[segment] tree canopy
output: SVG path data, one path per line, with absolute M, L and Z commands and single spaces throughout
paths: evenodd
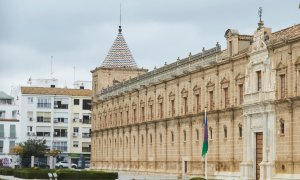
M 22 149 L 21 153 L 20 151 L 20 156 L 23 157 L 29 157 L 33 156 L 38 157 L 43 157 L 45 155 L 47 148 L 46 144 L 46 140 L 38 139 L 30 139 L 26 141 L 19 144 L 19 145 Z

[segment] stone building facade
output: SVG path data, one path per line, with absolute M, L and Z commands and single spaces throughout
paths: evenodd
M 223 179 L 266 179 L 299 178 L 300 170 L 300 149 L 298 144 L 300 133 L 297 129 L 300 112 L 300 24 L 272 33 L 272 29 L 264 27 L 261 21 L 258 28 L 253 35 L 240 35 L 237 30 L 229 29 L 224 33 L 228 45 L 223 51 L 218 43 L 212 48 L 193 55 L 189 53 L 188 57 L 149 72 L 138 68 L 115 66 L 111 68 L 104 64 L 92 71 L 94 92 L 93 98 L 92 141 L 92 168 L 97 169 L 124 170 L 145 172 L 168 173 L 193 176 L 204 176 L 204 159 L 201 155 L 204 130 L 204 110 L 208 111 L 209 131 L 208 169 L 209 177 Z M 114 74 L 110 73 L 111 80 L 106 84 L 110 87 L 99 86 L 99 82 L 105 77 L 97 74 L 105 68 L 137 72 L 129 78 L 113 84 Z

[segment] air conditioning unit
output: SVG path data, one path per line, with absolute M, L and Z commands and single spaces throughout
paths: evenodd
M 78 133 L 77 132 L 73 132 L 73 137 L 77 137 L 78 135 Z
M 32 134 L 29 132 L 27 132 L 27 136 L 30 136 Z
M 54 108 L 58 108 L 58 105 L 54 105 Z
M 33 118 L 31 117 L 30 116 L 29 121 L 33 121 Z
M 79 119 L 79 122 L 82 122 L 82 119 Z
M 36 133 L 34 132 L 30 133 L 33 135 L 31 136 L 36 136 Z
M 73 122 L 76 122 L 76 120 L 77 119 L 73 118 Z
M 58 123 L 58 120 L 54 120 L 54 123 Z

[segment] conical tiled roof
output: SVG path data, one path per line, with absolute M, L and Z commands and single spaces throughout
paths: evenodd
M 120 25 L 119 27 L 119 32 L 115 40 L 106 57 L 101 66 L 101 67 L 110 68 L 138 68 L 136 63 L 131 53 L 130 49 L 129 49 L 125 40 L 122 34 L 122 30 Z

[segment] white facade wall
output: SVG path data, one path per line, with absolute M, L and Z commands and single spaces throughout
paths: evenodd
M 10 147 L 12 147 L 17 143 L 19 142 L 20 134 L 20 128 L 18 111 L 18 107 L 14 102 L 11 104 L 0 104 L 0 111 L 5 111 L 5 115 L 0 118 L 0 126 L 4 125 L 3 126 L 4 132 L 3 137 L 1 134 L 0 140 L 0 144 L 4 143 L 3 144 L 3 149 L 0 148 L 0 154 L 9 154 L 10 150 Z M 11 136 L 10 132 L 10 128 L 11 126 L 15 126 L 15 133 Z
M 50 150 L 56 147 L 53 146 L 61 146 L 66 147 L 62 154 L 75 153 L 82 154 L 82 146 L 82 142 L 91 142 L 90 138 L 82 138 L 81 132 L 83 127 L 91 128 L 91 124 L 83 124 L 82 121 L 74 121 L 74 113 L 79 113 L 79 119 L 82 119 L 83 114 L 91 114 L 91 110 L 82 110 L 82 103 L 83 99 L 92 99 L 89 97 L 84 97 L 80 96 L 76 97 L 73 97 L 69 95 L 54 95 L 32 94 L 21 94 L 20 105 L 21 127 L 22 127 L 20 132 L 21 136 L 20 141 L 22 142 L 32 138 L 45 139 Z M 51 118 L 50 122 L 38 122 L 37 115 L 42 112 L 51 114 Z M 50 107 L 39 108 L 37 104 L 39 98 L 49 99 Z M 68 105 L 68 109 L 57 109 L 54 103 L 56 99 L 64 101 Z M 50 134 L 45 136 L 38 136 L 38 130 L 43 129 L 50 129 Z M 61 137 L 55 130 L 61 129 L 66 130 L 67 137 Z M 73 127 L 79 127 L 79 133 L 77 137 L 73 137 Z M 74 106 L 74 99 L 80 99 L 80 105 Z M 73 142 L 74 140 L 79 142 L 79 146 L 75 148 L 73 146 Z M 32 112 L 32 118 L 28 117 L 28 112 Z M 84 152 L 83 154 L 90 154 L 90 152 Z

